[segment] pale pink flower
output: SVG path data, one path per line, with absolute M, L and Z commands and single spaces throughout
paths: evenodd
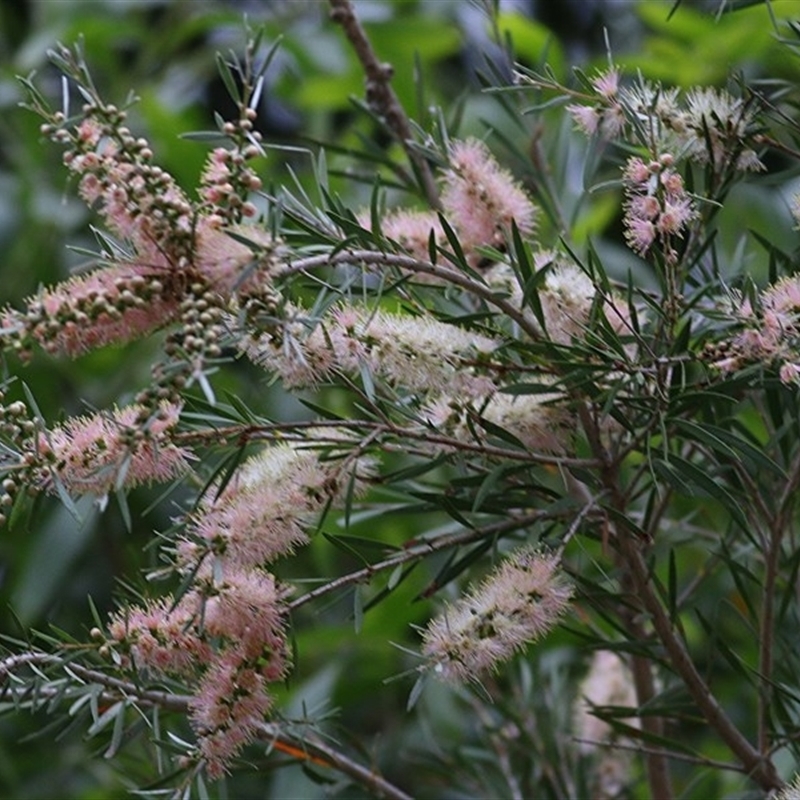
M 665 199 L 662 210 L 658 216 L 656 227 L 660 234 L 675 235 L 679 235 L 684 226 L 695 216 L 695 212 L 692 201 L 686 196 L 671 199 Z
M 652 175 L 650 165 L 646 164 L 640 157 L 631 157 L 627 162 L 624 168 L 623 175 L 623 179 L 628 182 L 637 185 L 646 184 Z
M 305 528 L 312 514 L 321 509 L 326 497 L 323 487 L 328 476 L 314 452 L 282 444 L 266 448 L 246 461 L 219 497 L 207 496 L 192 519 L 188 529 L 191 539 L 203 543 L 226 563 L 245 566 L 257 566 L 274 560 L 307 541 Z M 187 556 L 194 551 L 190 548 L 184 551 Z
M 626 240 L 630 248 L 643 257 L 657 241 L 665 254 L 670 259 L 675 257 L 675 252 L 671 244 L 672 237 L 681 237 L 686 226 L 696 215 L 694 204 L 684 188 L 683 179 L 673 168 L 674 160 L 671 154 L 665 153 L 656 161 L 646 164 L 638 157 L 630 158 L 623 171 L 626 195 L 624 222 Z
M 584 133 L 590 136 L 594 134 L 598 129 L 602 118 L 599 110 L 592 106 L 586 106 L 578 104 L 571 104 L 566 107 L 576 124 Z
M 597 92 L 606 99 L 611 99 L 617 95 L 619 87 L 619 73 L 614 67 L 605 72 L 600 74 L 592 80 L 592 85 Z
M 285 636 L 283 599 L 286 593 L 277 587 L 274 577 L 261 570 L 244 570 L 227 567 L 218 579 L 198 576 L 195 586 L 175 601 L 170 597 L 149 603 L 143 608 L 135 606 L 113 615 L 109 625 L 109 636 L 125 654 L 125 662 L 137 669 L 180 677 L 195 686 L 189 706 L 191 719 L 199 740 L 199 749 L 206 762 L 210 778 L 220 777 L 233 757 L 252 739 L 272 704 L 267 684 L 286 677 L 289 653 Z
M 516 438 L 531 452 L 562 454 L 570 448 L 575 428 L 573 415 L 559 402 L 562 398 L 555 393 L 512 395 L 497 392 L 483 399 L 470 400 L 456 394 L 445 393 L 436 398 L 424 407 L 421 417 L 428 424 L 460 441 L 473 442 L 477 439 L 484 441 L 489 434 L 483 432 L 482 420 L 502 429 Z
M 207 218 L 198 220 L 192 265 L 205 279 L 211 288 L 226 298 L 237 292 L 242 293 L 254 288 L 267 279 L 266 273 L 270 265 L 270 257 L 275 245 L 265 230 L 259 229 L 254 226 L 237 226 L 223 231 Z M 235 234 L 251 243 L 247 244 L 229 234 Z
M 170 596 L 148 603 L 144 607 L 132 606 L 113 615 L 108 626 L 110 638 L 122 646 L 129 655 L 130 662 L 135 668 L 154 671 L 159 674 L 187 676 L 191 674 L 198 664 L 210 659 L 212 651 L 208 644 L 202 641 L 193 625 L 196 618 L 196 612 L 185 602 L 176 604 Z
M 38 437 L 39 455 L 45 464 L 40 471 L 40 484 L 48 491 L 55 492 L 57 482 L 70 492 L 105 496 L 119 486 L 131 487 L 143 483 L 168 481 L 178 477 L 188 470 L 189 451 L 174 444 L 171 439 L 180 411 L 179 406 L 164 403 L 154 412 L 149 412 L 143 406 L 131 405 L 111 412 L 73 418 Z
M 782 278 L 762 291 L 755 309 L 748 299 L 734 294 L 732 313 L 733 318 L 744 326 L 716 351 L 711 351 L 714 365 L 723 372 L 731 372 L 753 363 L 771 364 L 778 367 L 780 379 L 785 383 L 797 383 L 800 372 L 800 349 L 797 344 L 800 339 L 800 280 L 796 275 Z
M 316 385 L 338 371 L 356 377 L 363 375 L 364 371 L 392 386 L 416 392 L 456 391 L 472 397 L 486 394 L 493 389 L 493 382 L 479 371 L 480 361 L 500 346 L 498 342 L 479 334 L 423 316 L 417 317 L 344 305 L 333 311 L 308 334 L 289 348 L 284 345 L 278 350 L 270 340 L 249 347 L 248 353 L 256 362 L 279 372 L 287 385 Z
M 337 462 L 322 463 L 317 452 L 296 445 L 278 444 L 266 448 L 246 460 L 220 495 L 214 498 L 212 490 L 204 499 L 188 525 L 189 538 L 178 545 L 179 558 L 184 567 L 192 568 L 195 560 L 210 551 L 221 564 L 246 568 L 260 566 L 290 552 L 307 541 L 306 528 L 328 502 L 337 501 L 345 487 L 339 484 L 338 466 Z M 372 461 L 366 456 L 356 460 L 351 466 L 344 484 L 354 477 L 356 493 L 362 489 L 364 479 L 372 473 Z
M 259 662 L 261 674 L 272 682 L 284 676 L 287 666 L 287 656 L 282 603 L 287 593 L 277 587 L 274 576 L 260 569 L 244 569 L 227 567 L 224 571 L 222 581 L 204 602 L 201 615 L 203 631 L 213 637 L 221 637 L 230 641 L 232 647 L 243 660 L 250 662 Z
M 429 261 L 430 257 L 429 241 L 432 233 L 436 243 L 442 244 L 445 239 L 438 216 L 434 212 L 401 210 L 389 213 L 381 222 L 381 229 L 384 236 L 389 239 L 398 243 L 408 254 L 421 261 Z M 361 223 L 367 228 L 371 227 L 370 223 L 365 220 Z M 415 276 L 421 280 L 427 280 L 426 276 Z
M 568 344 L 575 338 L 584 338 L 589 314 L 596 292 L 595 287 L 588 275 L 573 264 L 558 263 L 547 272 L 539 297 L 545 321 L 547 335 L 550 340 L 562 344 Z
M 800 384 L 800 364 L 788 362 L 784 362 L 781 366 L 779 372 L 779 376 L 781 381 L 786 384 Z
M 191 721 L 199 737 L 199 749 L 206 763 L 206 770 L 212 779 L 221 777 L 225 772 L 229 763 L 248 742 L 252 741 L 273 703 L 264 678 L 253 668 L 242 664 L 234 658 L 229 657 L 213 663 L 200 682 L 197 693 L 193 697 L 190 704 Z
M 423 636 L 423 651 L 434 674 L 448 681 L 463 682 L 479 678 L 481 674 L 494 669 L 528 644 L 552 629 L 567 610 L 573 590 L 559 572 L 559 557 L 538 552 L 530 548 L 522 548 L 507 558 L 479 587 L 457 602 L 447 607 L 441 615 L 430 622 Z
M 796 276 L 782 278 L 770 286 L 762 293 L 761 300 L 764 308 L 781 312 L 800 313 L 800 278 Z

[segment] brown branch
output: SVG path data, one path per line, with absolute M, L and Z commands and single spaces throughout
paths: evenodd
M 384 560 L 334 579 L 287 604 L 288 609 L 292 611 L 326 594 L 349 585 L 369 581 L 375 574 L 449 547 L 470 543 L 489 536 L 493 536 L 521 528 L 546 518 L 553 518 L 552 514 L 538 511 L 522 516 L 508 519 L 479 528 L 441 536 L 433 540 L 425 541 L 405 548 Z
M 308 257 L 288 262 L 273 274 L 275 278 L 283 278 L 296 273 L 318 268 L 345 263 L 359 263 L 369 265 L 381 265 L 433 276 L 464 289 L 479 298 L 491 304 L 519 326 L 521 330 L 537 342 L 541 337 L 541 332 L 533 322 L 519 308 L 502 297 L 488 285 L 471 278 L 463 271 L 416 259 L 410 256 L 370 250 L 343 250 L 335 253 Z
M 758 751 L 742 734 L 725 712 L 692 661 L 685 644 L 676 631 L 665 608 L 653 590 L 649 570 L 640 548 L 640 543 L 632 533 L 626 530 L 619 532 L 617 539 L 620 549 L 630 573 L 636 593 L 650 617 L 656 633 L 669 654 L 671 665 L 682 679 L 694 701 L 709 724 L 741 762 L 748 774 L 765 790 L 780 789 L 783 785 L 772 762 Z
M 347 37 L 364 69 L 366 78 L 366 99 L 370 107 L 385 120 L 386 125 L 400 141 L 410 162 L 417 173 L 430 206 L 435 209 L 440 209 L 439 194 L 429 164 L 413 147 L 413 137 L 409 120 L 390 83 L 394 71 L 390 64 L 380 62 L 358 17 L 350 0 L 329 0 L 331 8 L 331 19 L 342 27 Z

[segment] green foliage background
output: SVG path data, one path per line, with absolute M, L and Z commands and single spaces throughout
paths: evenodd
M 75 197 L 56 149 L 41 140 L 37 117 L 17 107 L 22 97 L 15 76 L 37 71 L 39 87 L 56 100 L 62 88 L 46 57 L 47 47 L 83 39 L 89 63 L 104 96 L 122 102 L 132 89 L 139 97 L 130 126 L 150 139 L 158 161 L 188 189 L 195 184 L 206 152 L 204 145 L 179 138 L 183 132 L 213 127 L 212 111 L 223 96 L 215 82 L 215 51 L 242 47 L 244 12 L 253 25 L 265 24 L 268 39 L 283 39 L 272 71 L 264 139 L 273 146 L 261 169 L 266 185 L 296 180 L 309 189 L 314 183 L 307 149 L 325 141 L 332 189 L 352 205 L 367 204 L 375 172 L 390 177 L 384 163 L 393 146 L 353 98 L 363 97 L 363 75 L 341 34 L 328 20 L 326 3 L 305 0 L 246 3 L 116 0 L 34 0 L 0 4 L 0 300 L 16 305 L 39 286 L 65 278 L 84 258 L 76 249 L 92 245 L 91 215 Z M 366 748 L 365 755 L 416 796 L 444 797 L 453 771 L 481 771 L 480 753 L 489 748 L 468 702 L 449 690 L 429 688 L 412 714 L 404 710 L 412 680 L 384 681 L 413 665 L 401 649 L 418 641 L 409 623 L 422 623 L 436 606 L 418 597 L 440 565 L 433 561 L 427 574 L 415 573 L 386 600 L 368 611 L 356 634 L 353 611 L 381 589 L 376 585 L 298 618 L 297 669 L 281 697 L 281 710 L 296 718 L 325 711 Z M 437 105 L 460 136 L 495 129 L 494 148 L 533 191 L 543 178 L 529 158 L 534 145 L 552 167 L 549 177 L 576 246 L 585 248 L 590 236 L 610 271 L 623 277 L 629 269 L 645 285 L 652 277 L 621 245 L 618 194 L 584 195 L 584 167 L 591 155 L 558 108 L 515 124 L 494 95 L 482 93 L 475 68 L 491 75 L 492 67 L 477 56 L 484 47 L 501 64 L 476 5 L 459 0 L 357 2 L 378 53 L 395 67 L 394 87 L 410 115 L 427 128 Z M 647 0 L 611 6 L 580 39 L 562 39 L 544 24 L 510 10 L 500 13 L 499 34 L 511 38 L 516 58 L 531 68 L 547 62 L 565 82 L 576 65 L 589 72 L 608 63 L 598 25 L 605 22 L 615 59 L 623 68 L 678 86 L 723 85 L 737 71 L 750 82 L 764 77 L 800 80 L 800 62 L 775 45 L 768 14 L 790 15 L 794 0 L 758 4 L 715 18 L 706 4 L 686 2 L 669 18 L 671 3 Z M 37 500 L 26 519 L 0 534 L 0 632 L 17 638 L 52 625 L 82 637 L 91 625 L 88 596 L 103 614 L 112 607 L 118 579 L 133 581 L 155 561 L 155 552 L 145 549 L 152 531 L 169 527 L 169 502 L 150 509 L 160 490 L 139 489 L 131 495 L 132 531 L 113 504 L 103 515 L 88 509 L 80 526 L 56 501 Z M 101 740 L 85 740 L 83 730 L 40 730 L 50 719 L 9 715 L 0 720 L 0 798 L 109 798 L 126 796 L 130 779 L 142 785 L 154 778 L 146 744 L 126 749 L 118 761 L 104 760 Z M 154 344 L 144 341 L 68 362 L 39 354 L 30 366 L 9 365 L 30 387 L 48 420 L 128 400 L 146 381 Z M 795 249 L 785 188 L 756 181 L 738 190 L 724 212 L 741 234 L 750 227 L 786 251 Z M 545 714 L 543 700 L 579 669 L 580 640 L 562 633 L 546 659 L 520 659 L 508 690 L 522 692 L 533 713 Z M 259 772 L 247 772 L 230 782 L 229 797 L 315 797 L 337 790 L 314 783 L 315 776 L 275 754 Z M 216 387 L 283 418 L 304 412 L 264 383 L 260 374 L 240 363 Z M 281 567 L 287 577 L 315 579 L 358 567 L 360 562 L 319 534 L 310 548 Z M 401 542 L 444 521 L 439 516 L 394 516 L 354 520 L 349 534 L 382 543 Z M 726 233 L 722 246 L 731 275 L 757 261 L 752 239 Z M 721 796 L 723 785 L 686 787 L 685 797 Z M 715 668 L 733 699 L 737 681 L 718 664 Z M 732 628 L 730 636 L 741 648 L 753 647 Z M 541 717 L 542 737 L 557 726 Z M 372 160 L 353 159 L 352 152 L 366 150 Z M 730 587 L 720 587 L 732 604 L 737 600 Z M 415 200 L 398 192 L 394 200 L 408 204 Z M 545 226 L 543 239 L 557 234 Z M 325 526 L 340 532 L 333 518 Z

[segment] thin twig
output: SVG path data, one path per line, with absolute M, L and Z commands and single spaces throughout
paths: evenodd
M 489 536 L 494 536 L 524 527 L 547 518 L 552 518 L 554 514 L 538 511 L 521 516 L 508 519 L 478 528 L 451 534 L 446 534 L 432 540 L 427 540 L 415 545 L 407 547 L 384 560 L 336 578 L 288 603 L 288 609 L 292 611 L 326 594 L 349 585 L 369 581 L 376 573 L 387 570 L 434 552 L 451 547 L 470 543 Z
M 281 423 L 240 424 L 194 431 L 181 432 L 174 435 L 173 441 L 178 444 L 218 443 L 219 439 L 238 439 L 241 443 L 263 440 L 294 441 L 310 442 L 309 438 L 301 434 L 302 430 L 333 429 L 371 430 L 405 440 L 413 440 L 440 445 L 454 451 L 478 453 L 492 459 L 501 459 L 568 468 L 592 469 L 600 465 L 597 459 L 552 455 L 520 449 L 505 448 L 476 441 L 464 441 L 427 429 L 414 429 L 367 419 L 354 420 L 317 420 Z M 334 444 L 343 444 L 340 436 L 329 440 Z M 322 443 L 326 441 L 323 436 L 315 436 L 313 441 Z M 385 442 L 378 442 L 377 446 L 384 448 L 390 447 Z
M 541 340 L 541 333 L 535 324 L 517 307 L 502 297 L 487 284 L 472 279 L 463 271 L 416 259 L 410 256 L 370 250 L 344 250 L 334 253 L 327 253 L 286 262 L 283 266 L 274 273 L 274 278 L 283 278 L 296 273 L 308 271 L 313 269 L 345 263 L 355 263 L 381 265 L 433 276 L 459 287 L 491 304 L 519 326 L 522 331 L 536 341 Z
M 28 666 L 61 666 L 70 678 L 105 687 L 108 691 L 100 698 L 104 701 L 111 702 L 133 697 L 142 705 L 155 706 L 178 713 L 188 713 L 192 697 L 164 691 L 147 689 L 133 682 L 119 679 L 100 671 L 86 667 L 75 662 L 67 662 L 55 655 L 37 651 L 31 651 L 6 658 L 0 662 L 0 678 L 8 677 L 21 668 Z M 363 766 L 321 740 L 315 735 L 305 730 L 302 735 L 287 731 L 282 723 L 264 722 L 258 728 L 259 737 L 265 741 L 280 742 L 291 752 L 304 756 L 348 776 L 376 796 L 390 800 L 413 800 L 410 796 L 371 769 Z M 40 687 L 36 696 L 41 697 L 48 694 L 47 687 Z M 61 687 L 53 687 L 52 696 L 63 696 Z
M 779 569 L 779 563 L 785 530 L 790 520 L 797 488 L 800 478 L 800 453 L 793 461 L 788 478 L 779 499 L 777 513 L 769 518 L 769 533 L 766 544 L 765 567 L 759 627 L 759 644 L 758 741 L 759 750 L 765 754 L 769 752 L 770 742 L 769 710 L 773 684 L 772 673 L 774 664 L 775 608 L 775 595 Z
M 413 137 L 409 120 L 390 83 L 394 71 L 390 64 L 380 62 L 358 17 L 350 0 L 329 0 L 331 8 L 331 19 L 340 25 L 353 48 L 365 72 L 367 101 L 371 108 L 384 119 L 388 128 L 399 140 L 418 175 L 428 202 L 433 209 L 440 209 L 439 193 L 427 160 L 413 148 Z
M 278 740 L 287 744 L 298 743 L 310 757 L 323 760 L 329 766 L 348 776 L 378 797 L 390 800 L 414 800 L 411 796 L 389 782 L 373 770 L 363 766 L 321 740 L 313 734 L 305 733 L 300 737 L 288 736 L 277 723 L 263 723 L 258 727 L 262 739 L 269 740 Z

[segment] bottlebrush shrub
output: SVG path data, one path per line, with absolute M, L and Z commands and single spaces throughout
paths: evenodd
M 649 266 L 651 286 L 612 282 L 596 252 L 573 244 L 546 180 L 534 198 L 482 140 L 450 136 L 441 126 L 405 146 L 428 204 L 389 209 L 380 190 L 364 211 L 322 189 L 318 204 L 285 189 L 267 194 L 253 164 L 265 152 L 253 111 L 267 64 L 252 41 L 242 62 L 220 62 L 240 114 L 221 124 L 195 194 L 157 165 L 149 143 L 127 128 L 126 111 L 97 95 L 80 51 L 60 47 L 53 56 L 84 104 L 54 112 L 29 80 L 29 106 L 44 118 L 42 133 L 60 147 L 81 196 L 105 225 L 95 268 L 2 311 L 1 345 L 23 363 L 42 351 L 65 358 L 160 332 L 163 353 L 131 404 L 56 423 L 43 419 L 32 396 L 2 404 L 3 521 L 29 494 L 92 495 L 101 504 L 143 482 L 183 482 L 197 493 L 160 538 L 171 590 L 128 599 L 92 629 L 86 641 L 10 653 L 1 667 L 10 704 L 87 714 L 92 735 L 110 729 L 112 754 L 143 719 L 164 759 L 174 755 L 180 792 L 246 768 L 240 757 L 276 749 L 318 771 L 336 771 L 379 796 L 407 797 L 434 768 L 414 776 L 397 769 L 406 753 L 385 757 L 394 782 L 315 730 L 285 717 L 275 694 L 305 653 L 292 645 L 299 608 L 368 583 L 374 605 L 408 581 L 434 606 L 428 626 L 409 630 L 408 689 L 414 700 L 446 681 L 475 712 L 475 728 L 463 734 L 489 768 L 466 760 L 430 785 L 486 796 L 568 797 L 677 796 L 698 780 L 713 794 L 784 791 L 800 755 L 796 518 L 800 462 L 800 290 L 793 260 L 768 245 L 769 286 L 721 270 L 714 233 L 732 185 L 766 170 L 771 150 L 795 156 L 796 108 L 748 92 L 699 87 L 684 93 L 610 70 L 568 87 L 523 69 L 513 91 L 564 99 L 569 120 L 602 151 L 620 204 L 621 240 Z M 422 511 L 448 523 L 418 529 L 398 547 L 376 522 L 374 548 L 347 544 L 366 563 L 313 587 L 275 576 L 275 565 L 308 545 L 327 518 L 346 526 L 360 514 L 375 520 Z M 271 418 L 267 408 L 237 415 L 214 395 L 215 376 L 236 358 L 248 358 L 290 394 L 339 387 L 337 406 L 300 422 Z M 400 136 L 403 128 L 384 73 L 374 108 Z M 336 17 L 352 40 L 359 33 L 349 3 L 336 2 Z M 211 447 L 223 445 L 232 457 L 214 469 Z

